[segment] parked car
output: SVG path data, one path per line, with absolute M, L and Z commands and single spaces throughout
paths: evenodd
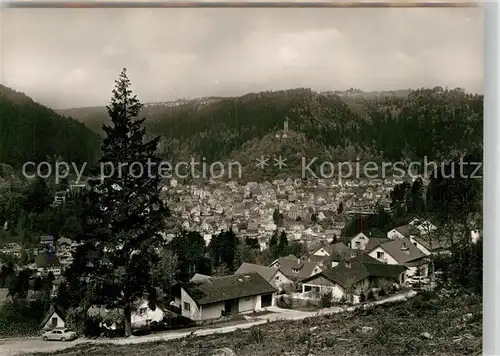
M 54 341 L 71 341 L 77 338 L 77 333 L 67 328 L 55 328 L 55 329 L 45 332 L 42 335 L 42 339 L 45 341 L 51 340 Z

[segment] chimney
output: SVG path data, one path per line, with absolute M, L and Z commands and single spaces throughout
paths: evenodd
M 345 267 L 347 268 L 351 268 L 351 262 L 349 261 L 345 261 Z
M 247 280 L 247 282 L 251 280 L 251 276 L 249 275 L 245 275 L 244 278 L 246 282 Z
M 297 263 L 298 264 L 300 265 L 301 264 L 301 260 L 302 259 L 298 258 Z

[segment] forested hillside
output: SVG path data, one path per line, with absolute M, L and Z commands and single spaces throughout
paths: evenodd
M 38 162 L 47 160 L 47 157 L 58 157 L 69 162 L 94 162 L 98 155 L 100 144 L 99 136 L 80 122 L 59 115 L 52 110 L 37 103 L 28 97 L 4 86 L 0 85 L 0 163 L 5 163 L 17 167 L 28 161 L 34 161 Z
M 416 159 L 442 160 L 458 154 L 482 149 L 483 96 L 466 93 L 461 89 L 445 90 L 437 88 L 409 91 L 385 92 L 380 94 L 356 92 L 338 93 L 318 93 L 308 89 L 299 89 L 251 94 L 232 98 L 218 98 L 209 102 L 189 101 L 177 106 L 166 105 L 148 106 L 143 109 L 149 134 L 163 136 L 161 150 L 164 157 L 173 160 L 184 159 L 188 157 L 206 157 L 207 161 L 218 161 L 235 158 L 258 157 L 261 153 L 269 155 L 280 153 L 284 145 L 296 156 L 305 154 L 326 157 L 331 161 L 351 160 L 356 157 L 385 160 Z M 106 121 L 104 108 L 92 108 L 92 110 L 78 109 L 76 119 L 92 123 L 94 129 Z M 274 137 L 283 128 L 283 123 L 288 117 L 291 141 L 285 144 Z

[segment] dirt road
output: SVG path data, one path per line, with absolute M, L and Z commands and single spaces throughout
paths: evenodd
M 10 356 L 34 353 L 37 352 L 52 352 L 69 348 L 83 343 L 104 344 L 119 344 L 117 345 L 142 343 L 156 341 L 165 341 L 182 338 L 191 335 L 201 336 L 218 333 L 227 333 L 235 331 L 278 320 L 297 320 L 322 315 L 354 310 L 357 307 L 344 308 L 338 307 L 326 308 L 316 312 L 306 312 L 272 307 L 268 309 L 273 313 L 248 318 L 247 322 L 239 324 L 209 328 L 191 329 L 187 331 L 170 331 L 151 335 L 139 336 L 133 336 L 128 338 L 110 339 L 87 339 L 83 338 L 68 342 L 57 342 L 53 341 L 49 342 L 44 341 L 39 338 L 7 339 L 0 340 L 0 355 L 5 356 Z M 414 296 L 416 292 L 411 291 L 409 292 L 392 296 L 375 302 L 372 304 L 380 304 L 398 301 L 405 300 Z

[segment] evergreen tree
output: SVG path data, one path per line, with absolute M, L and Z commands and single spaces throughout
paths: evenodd
M 339 204 L 339 205 L 337 209 L 337 214 L 340 214 L 338 215 L 342 214 L 343 210 L 344 212 L 344 206 L 342 200 Z
M 146 174 L 148 167 L 157 167 L 159 160 L 155 155 L 158 138 L 145 142 L 143 125 L 144 119 L 136 119 L 142 106 L 130 89 L 130 82 L 124 69 L 116 82 L 108 112 L 111 119 L 111 126 L 102 126 L 106 134 L 102 148 L 101 167 L 114 167 L 114 172 L 105 171 L 110 177 L 103 180 L 101 184 L 93 183 L 86 197 L 86 221 L 83 228 L 83 232 L 78 239 L 81 243 L 75 257 L 75 268 L 70 269 L 71 273 L 76 273 L 79 280 L 87 284 L 87 302 L 111 308 L 122 308 L 124 313 L 125 336 L 131 336 L 131 319 L 132 305 L 140 298 L 147 297 L 151 308 L 155 308 L 155 290 L 152 284 L 152 269 L 159 259 L 158 250 L 163 242 L 161 234 L 165 226 L 165 219 L 169 214 L 160 197 L 160 177 L 156 174 Z
M 178 274 L 177 279 L 180 281 L 186 282 L 196 273 L 208 274 L 210 271 L 210 264 L 206 257 L 206 245 L 202 236 L 196 231 L 182 231 L 176 235 L 169 244 L 169 247 L 177 257 L 177 270 Z
M 278 238 L 278 232 L 279 231 L 275 230 L 272 235 L 269 241 L 268 248 L 270 255 L 271 258 L 273 259 L 277 258 Z
M 225 265 L 231 273 L 235 270 L 235 263 L 239 262 L 236 261 L 238 245 L 239 245 L 239 240 L 232 229 L 227 231 L 223 231 L 219 234 L 213 237 L 209 245 L 209 249 L 212 259 L 213 268 Z
M 423 211 L 425 206 L 424 199 L 424 186 L 422 178 L 418 177 L 413 183 L 411 187 L 411 205 L 412 211 L 418 213 Z
M 288 255 L 288 240 L 285 231 L 282 231 L 279 238 L 278 247 L 278 256 L 276 257 L 282 257 Z
M 43 178 L 37 177 L 29 187 L 26 193 L 25 210 L 29 212 L 43 213 L 46 208 L 53 202 L 53 196 L 51 191 L 47 184 Z
M 252 249 L 259 250 L 260 250 L 260 245 L 258 239 L 256 238 L 245 237 L 245 245 L 246 245 Z

